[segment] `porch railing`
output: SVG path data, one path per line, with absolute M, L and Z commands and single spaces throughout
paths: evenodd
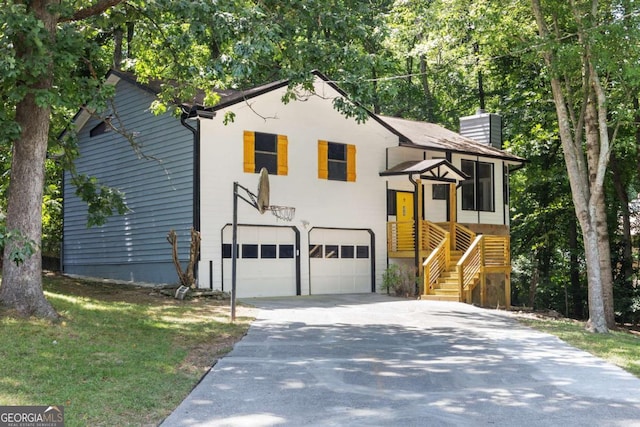
M 423 263 L 424 285 L 423 293 L 426 294 L 431 290 L 433 285 L 436 284 L 441 275 L 449 269 L 451 260 L 450 249 L 450 233 L 446 231 L 444 237 L 435 249 L 431 253 Z
M 387 233 L 388 251 L 390 252 L 413 251 L 415 239 L 414 224 L 413 220 L 406 222 L 387 222 Z
M 480 281 L 483 283 L 481 290 L 481 304 L 484 304 L 484 274 L 492 269 L 495 271 L 506 271 L 510 265 L 510 240 L 508 236 L 500 236 L 478 235 L 456 265 L 460 299 L 469 302 L 469 296 L 476 284 Z M 508 301 L 507 305 L 511 305 Z
M 481 269 L 484 264 L 483 235 L 478 235 L 459 261 L 456 266 L 458 278 L 459 295 L 461 300 L 465 300 L 465 292 L 470 292 L 475 282 L 476 278 L 480 275 Z
M 454 230 L 455 236 L 454 243 L 455 249 L 462 252 L 466 252 L 476 238 L 476 234 L 468 228 L 458 223 L 454 223 Z
M 387 222 L 387 239 L 389 252 L 414 251 L 415 237 L 415 221 L 406 221 L 404 222 Z M 436 224 L 429 221 L 423 220 L 420 225 L 421 231 L 421 245 L 420 250 L 427 250 L 432 251 L 439 245 L 448 233 L 445 229 Z

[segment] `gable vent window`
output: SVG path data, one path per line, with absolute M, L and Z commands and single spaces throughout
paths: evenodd
M 270 175 L 288 175 L 288 140 L 287 136 L 267 133 L 244 131 L 244 171 L 248 173 L 259 173 L 263 167 L 267 169 Z
M 90 130 L 89 135 L 92 138 L 101 135 L 110 131 L 111 131 L 111 128 L 110 123 L 111 117 L 107 117 L 101 122 Z
M 329 141 L 318 141 L 318 178 L 331 180 L 353 182 L 356 180 L 356 149 L 355 145 L 330 142 Z

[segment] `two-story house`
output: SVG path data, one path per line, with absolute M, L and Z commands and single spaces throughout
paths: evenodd
M 202 241 L 197 271 L 198 287 L 230 291 L 233 182 L 255 190 L 261 168 L 269 170 L 270 204 L 296 207 L 294 221 L 285 222 L 242 203 L 238 208 L 237 293 L 239 297 L 375 292 L 380 290 L 382 274 L 391 262 L 415 265 L 425 277 L 424 297 L 469 300 L 474 286 L 484 291 L 489 272 L 500 275 L 492 281 L 505 291 L 500 300 L 508 304 L 509 260 L 509 216 L 508 171 L 523 164 L 523 159 L 491 145 L 465 137 L 433 124 L 370 114 L 363 124 L 336 111 L 332 102 L 339 97 L 349 102 L 346 93 L 316 71 L 313 93 L 300 90 L 296 100 L 282 103 L 289 82 L 275 82 L 244 92 L 226 92 L 215 107 L 185 106 L 181 119 L 168 115 L 154 116 L 147 110 L 156 93 L 154 85 L 140 85 L 127 73 L 111 71 L 106 83 L 116 85 L 114 110 L 99 117 L 110 117 L 111 125 L 133 131 L 143 156 L 131 149 L 129 142 L 100 118 L 82 110 L 75 119 L 79 140 L 78 172 L 96 176 L 102 183 L 122 189 L 131 212 L 113 217 L 102 227 L 86 228 L 86 208 L 68 183 L 65 188 L 63 267 L 65 273 L 158 283 L 177 282 L 166 234 L 172 228 L 181 235 L 181 255 L 186 256 L 190 227 L 201 231 Z M 481 114 L 466 119 L 470 133 L 500 130 L 495 115 Z

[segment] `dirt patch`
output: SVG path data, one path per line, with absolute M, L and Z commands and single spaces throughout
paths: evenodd
M 68 293 L 77 296 L 91 298 L 106 301 L 140 303 L 158 303 L 170 299 L 160 294 L 159 288 L 131 284 L 115 283 L 107 281 L 90 280 L 86 279 L 71 277 L 52 272 L 45 272 L 45 276 L 44 287 L 46 291 L 54 287 L 57 292 Z M 54 280 L 50 283 L 47 279 Z

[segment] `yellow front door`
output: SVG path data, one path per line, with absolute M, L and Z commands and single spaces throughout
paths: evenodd
M 396 194 L 396 212 L 397 222 L 409 222 L 413 221 L 414 217 L 414 208 L 413 204 L 414 198 L 414 194 L 409 192 L 402 192 L 398 191 Z
M 398 239 L 397 244 L 398 250 L 403 251 L 411 251 L 414 247 L 414 208 L 413 204 L 414 198 L 414 194 L 409 192 L 402 192 L 398 191 L 396 194 L 396 215 Z

